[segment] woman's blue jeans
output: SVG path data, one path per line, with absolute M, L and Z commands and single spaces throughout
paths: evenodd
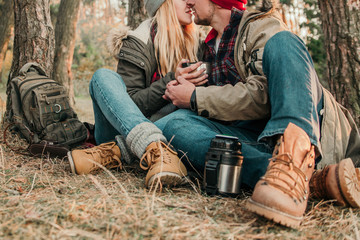
M 263 56 L 263 70 L 268 79 L 268 93 L 271 105 L 271 115 L 270 119 L 254 121 L 237 121 L 227 125 L 199 116 L 189 110 L 179 110 L 159 120 L 155 124 L 161 129 L 168 140 L 173 137 L 171 144 L 177 149 L 182 151 L 197 170 L 202 171 L 205 163 L 205 155 L 209 148 L 211 140 L 218 134 L 236 136 L 242 144 L 242 153 L 244 157 L 243 168 L 241 179 L 242 183 L 253 188 L 260 177 L 265 174 L 269 159 L 272 155 L 273 147 L 268 140 L 272 137 L 283 133 L 287 125 L 291 122 L 302 128 L 308 135 L 312 144 L 320 149 L 320 111 L 323 106 L 322 88 L 319 82 L 310 56 L 303 42 L 295 35 L 287 31 L 275 34 L 266 44 Z
M 148 122 L 152 122 L 146 118 L 139 109 L 128 94 L 126 90 L 126 86 L 119 74 L 107 69 L 98 69 L 91 78 L 89 90 L 93 102 L 93 106 L 95 119 L 95 140 L 97 144 L 99 144 L 110 141 L 114 141 L 116 135 L 121 135 L 125 138 L 132 129 L 140 123 Z

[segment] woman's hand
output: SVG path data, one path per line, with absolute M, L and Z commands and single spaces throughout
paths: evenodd
M 192 94 L 195 89 L 195 85 L 190 82 L 186 80 L 181 76 L 179 76 L 177 80 L 170 81 L 167 85 L 167 88 L 164 95 L 163 96 L 164 99 L 169 100 L 176 106 L 180 108 L 189 108 L 190 106 L 190 99 Z
M 198 71 L 197 70 L 203 62 L 197 62 L 187 67 L 183 68 L 182 65 L 184 63 L 188 63 L 189 61 L 185 59 L 182 59 L 176 68 L 175 77 L 177 81 L 180 76 L 186 80 L 192 83 L 196 86 L 199 86 L 204 84 L 208 81 L 207 76 L 208 78 L 208 75 L 204 73 L 206 69 L 202 69 Z

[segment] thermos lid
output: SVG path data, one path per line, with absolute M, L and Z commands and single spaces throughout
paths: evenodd
M 210 148 L 218 150 L 227 151 L 236 151 L 241 150 L 241 143 L 239 142 L 237 137 L 224 135 L 216 135 L 216 137 L 212 139 L 210 146 Z

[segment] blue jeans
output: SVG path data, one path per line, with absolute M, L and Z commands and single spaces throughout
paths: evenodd
M 125 85 L 120 75 L 108 69 L 99 69 L 94 74 L 90 82 L 89 90 L 92 99 L 95 118 L 95 142 L 98 144 L 114 140 L 116 135 L 121 135 L 126 137 L 131 130 L 140 123 L 148 122 L 152 123 L 142 113 L 127 93 Z
M 189 110 L 181 109 L 155 122 L 155 123 L 163 132 L 168 141 L 173 137 L 171 144 L 176 148 L 184 163 L 186 163 L 188 159 L 193 167 L 195 167 L 198 171 L 203 172 L 205 160 L 205 155 L 209 148 L 211 140 L 218 134 L 234 136 L 238 137 L 242 145 L 242 153 L 244 157 L 243 168 L 241 178 L 241 182 L 249 186 L 253 187 L 261 176 L 264 175 L 272 150 L 270 146 L 263 142 L 255 142 L 260 133 L 255 129 L 251 130 L 242 122 L 236 122 L 230 125 L 224 125 L 215 121 L 210 120 L 200 116 Z M 254 120 L 253 124 L 258 124 Z
M 171 143 L 175 148 L 184 152 L 194 167 L 203 172 L 205 160 L 205 155 L 210 145 L 211 139 L 220 134 L 236 136 L 242 144 L 242 153 L 244 157 L 243 168 L 241 179 L 242 183 L 253 188 L 261 176 L 265 174 L 269 159 L 272 155 L 273 147 L 268 140 L 272 137 L 283 133 L 290 121 L 302 128 L 308 135 L 312 144 L 320 148 L 320 111 L 323 105 L 322 91 L 310 56 L 303 42 L 295 35 L 287 31 L 275 34 L 266 44 L 263 56 L 263 69 L 268 79 L 269 95 L 271 106 L 271 118 L 255 121 L 237 121 L 227 125 L 199 116 L 189 110 L 179 110 L 159 120 L 155 124 L 161 129 L 168 140 L 174 137 Z

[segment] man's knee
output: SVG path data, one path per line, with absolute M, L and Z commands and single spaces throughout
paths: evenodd
M 272 68 L 280 68 L 284 67 L 290 69 L 300 64 L 309 69 L 313 69 L 313 63 L 310 55 L 303 41 L 296 35 L 288 31 L 283 31 L 276 34 L 269 39 L 266 44 L 264 49 L 263 58 L 263 69 L 265 74 L 267 75 L 271 72 Z
M 309 56 L 308 52 L 304 43 L 299 37 L 291 32 L 287 31 L 283 31 L 276 34 L 269 39 L 265 45 L 263 57 L 265 61 L 273 59 L 279 59 L 280 56 L 283 59 L 289 58 L 293 58 L 297 55 L 306 55 L 306 57 L 310 57 Z
M 296 35 L 293 33 L 289 31 L 282 31 L 277 33 L 268 40 L 265 46 L 265 51 L 269 49 L 271 49 L 276 52 L 277 50 L 280 51 L 281 49 L 285 49 L 290 48 L 294 46 L 301 45 L 305 46 L 304 42 Z

